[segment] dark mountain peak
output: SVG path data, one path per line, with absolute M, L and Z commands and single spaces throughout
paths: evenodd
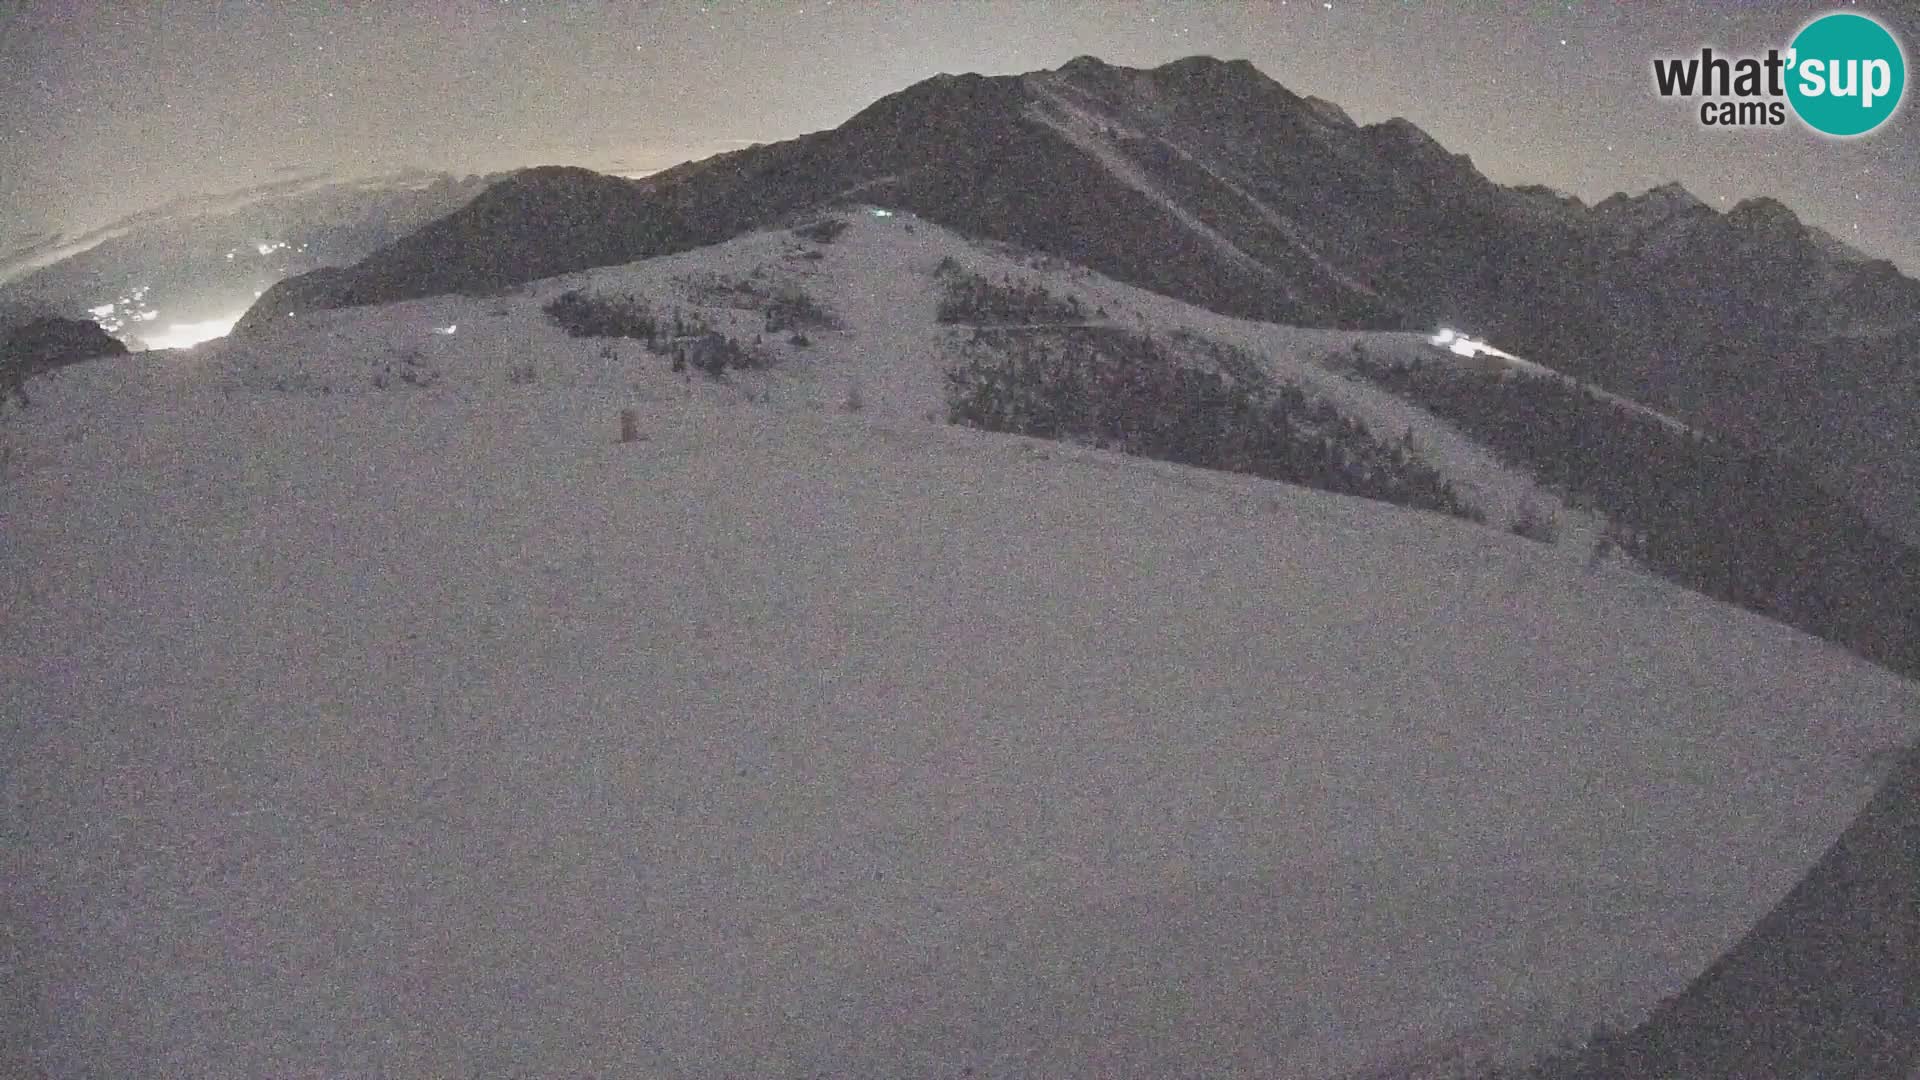
M 1578 227 L 1586 221 L 1590 211 L 1584 202 L 1578 197 L 1541 184 L 1529 184 L 1507 189 L 1506 201 L 1523 217 L 1538 221 L 1546 221 L 1569 227 Z
M 535 182 L 556 180 L 570 177 L 582 180 L 587 180 L 605 175 L 581 166 L 565 165 L 538 165 L 516 170 L 507 177 L 503 182 Z
M 1253 76 L 1262 79 L 1266 78 L 1250 61 L 1243 59 L 1223 60 L 1206 54 L 1194 54 L 1164 64 L 1153 70 L 1157 73 L 1172 76 L 1185 76 L 1197 74 L 1229 74 L 1235 77 Z
M 1252 94 L 1266 94 L 1282 87 L 1245 59 L 1224 60 L 1204 55 L 1195 55 L 1169 62 L 1148 72 L 1156 82 L 1199 94 L 1217 95 L 1230 99 L 1242 98 Z M 1289 91 L 1287 97 L 1297 100 Z
M 1113 66 L 1092 55 L 1079 55 L 1057 69 L 1058 73 L 1069 76 L 1092 75 L 1102 75 L 1115 70 Z
M 126 346 L 106 333 L 98 324 L 90 320 L 48 316 L 30 321 L 15 328 L 5 339 L 5 350 L 17 358 L 28 356 L 49 360 L 73 360 L 128 353 Z
M 1649 211 L 1675 213 L 1707 208 L 1705 204 L 1678 182 L 1668 182 L 1652 188 L 1638 195 L 1628 195 L 1623 192 L 1614 193 L 1594 206 L 1594 210 L 1606 213 L 1632 213 L 1639 214 Z
M 51 316 L 36 319 L 15 327 L 0 344 L 0 400 L 4 400 L 10 387 L 37 373 L 99 357 L 127 355 L 129 351 L 123 343 L 113 338 L 92 321 Z
M 429 225 L 423 233 L 445 228 L 473 230 L 474 224 L 500 223 L 508 232 L 537 246 L 541 230 L 571 228 L 617 216 L 647 189 L 643 183 L 574 166 L 543 166 L 522 170 L 486 189 L 458 214 Z M 378 260 L 382 253 L 376 252 L 370 259 Z
M 974 87 L 996 81 L 1004 81 L 1005 77 L 989 77 L 976 72 L 940 72 L 922 81 L 922 85 L 934 88 Z
M 1800 230 L 1803 224 L 1792 210 L 1774 198 L 1761 196 L 1744 200 L 1734 206 L 1726 215 L 1728 223 L 1763 229 Z
M 961 131 L 979 131 L 984 127 L 1009 120 L 1026 100 L 1019 76 L 984 76 L 977 73 L 941 74 L 923 80 L 875 101 L 843 124 L 835 133 L 864 137 L 879 130 L 895 137 L 941 132 L 948 138 Z M 771 150 L 777 153 L 784 144 L 772 144 Z
M 1250 146 L 1292 142 L 1300 137 L 1324 144 L 1350 144 L 1360 129 L 1337 105 L 1300 96 L 1243 59 L 1225 60 L 1197 54 L 1140 73 L 1145 79 L 1125 89 L 1132 106 L 1150 116 L 1159 115 L 1162 102 L 1171 105 L 1178 122 L 1202 133 L 1235 133 L 1233 137 Z M 1157 92 L 1163 101 L 1147 100 Z
M 1128 77 L 1143 77 L 1162 90 L 1195 104 L 1206 102 L 1227 103 L 1258 101 L 1278 94 L 1291 104 L 1298 105 L 1301 100 L 1244 59 L 1225 60 L 1205 55 L 1192 55 L 1151 68 L 1136 68 L 1110 64 L 1092 56 L 1078 56 L 1053 72 L 1040 72 L 1036 75 L 1056 75 L 1081 88 L 1110 93 L 1118 89 L 1123 96 L 1137 96 L 1137 92 L 1126 89 Z
M 1377 142 L 1401 145 L 1427 155 L 1451 156 L 1440 144 L 1414 123 L 1402 117 L 1394 117 L 1361 129 Z
M 1594 205 L 1593 212 L 1596 217 L 1609 224 L 1636 230 L 1682 222 L 1703 221 L 1717 216 L 1712 209 L 1677 182 L 1669 182 L 1650 189 L 1638 195 L 1616 193 Z
M 235 328 L 246 332 L 284 316 L 317 309 L 386 302 L 449 293 L 481 293 L 596 266 L 615 265 L 685 242 L 685 225 L 673 211 L 648 198 L 649 184 L 570 166 L 542 166 L 519 171 L 486 189 L 466 206 L 373 253 L 351 268 L 315 271 L 283 280 L 265 293 Z
M 593 205 L 630 200 L 647 187 L 643 182 L 600 173 L 579 166 L 538 166 L 518 170 L 486 188 L 460 211 L 461 215 L 488 221 L 513 217 L 534 206 L 572 202 Z
M 1544 184 L 1525 184 L 1510 189 L 1516 194 L 1531 200 L 1579 209 L 1586 209 L 1585 204 L 1579 197 Z
M 629 194 L 639 186 L 633 181 L 577 166 L 553 165 L 531 167 L 515 171 L 483 191 L 476 201 L 498 201 L 518 197 L 519 193 L 533 191 L 580 193 L 594 191 L 618 191 Z
M 1395 117 L 1360 129 L 1360 133 L 1374 153 L 1402 164 L 1427 181 L 1478 186 L 1486 183 L 1467 155 L 1451 153 L 1422 129 L 1405 118 Z
M 1307 96 L 1302 99 L 1307 107 L 1318 117 L 1337 127 L 1354 130 L 1358 130 L 1359 126 L 1344 109 L 1335 103 L 1314 96 Z
M 1649 189 L 1642 197 L 1646 199 L 1691 206 L 1705 206 L 1704 202 L 1695 196 L 1678 181 L 1670 181 Z

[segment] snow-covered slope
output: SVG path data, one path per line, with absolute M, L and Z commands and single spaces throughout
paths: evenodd
M 1528 502 L 1558 517 L 1569 558 L 1582 558 L 1602 525 L 1424 411 L 1376 388 L 1341 377 L 1327 363 L 1358 347 L 1379 358 L 1447 357 L 1422 335 L 1309 329 L 1232 318 L 1124 284 L 1069 264 L 997 245 L 982 246 L 907 214 L 880 217 L 858 211 L 834 216 L 849 227 L 830 244 L 809 243 L 784 230 L 756 233 L 712 248 L 537 282 L 518 294 L 489 300 L 449 296 L 390 305 L 303 314 L 239 340 L 206 347 L 190 361 L 218 379 L 256 386 L 367 392 L 378 373 L 398 384 L 413 357 L 451 392 L 494 396 L 514 367 L 534 360 L 539 381 L 680 393 L 677 380 L 637 343 L 570 341 L 539 308 L 566 290 L 642 298 L 653 312 L 698 315 L 780 359 L 771 375 L 742 375 L 738 391 L 702 388 L 710 397 L 758 396 L 775 403 L 837 408 L 855 387 L 867 409 L 882 418 L 921 419 L 944 417 L 942 372 L 971 328 L 936 324 L 941 261 L 989 278 L 1036 283 L 1102 313 L 1091 321 L 1164 336 L 1183 331 L 1246 351 L 1276 377 L 1298 384 L 1389 440 L 1411 431 L 1418 452 L 1500 529 Z M 764 296 L 784 290 L 802 291 L 839 317 L 841 331 L 806 329 L 811 345 L 795 348 L 784 334 L 762 334 Z M 325 349 L 309 350 L 303 342 L 325 341 Z
M 7 416 L 0 500 L 6 816 L 10 1066 L 50 1075 L 1327 1076 L 1465 1029 L 1543 1038 L 1647 1005 L 1685 983 L 1775 903 L 1864 804 L 1890 749 L 1920 735 L 1920 690 L 1817 641 L 1611 565 L 1595 569 L 1494 529 L 1276 484 L 926 423 L 939 398 L 933 262 L 1000 259 L 898 220 L 852 230 L 809 260 L 784 233 L 484 300 L 448 299 L 303 317 L 245 342 L 66 369 L 33 382 L 34 406 Z M 678 291 L 780 265 L 843 319 L 771 374 L 684 382 L 636 344 L 566 339 L 537 310 L 566 287 Z M 1388 406 L 1313 363 L 1353 338 L 1220 321 L 1276 365 L 1371 409 Z M 1181 313 L 1084 275 L 1084 299 L 1162 330 Z M 635 409 L 641 440 L 616 443 L 619 409 Z M 868 407 L 834 411 L 855 381 Z

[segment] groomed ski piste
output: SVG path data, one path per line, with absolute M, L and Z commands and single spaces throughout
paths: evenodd
M 22 1075 L 1335 1076 L 1455 1045 L 1478 1062 L 1508 1061 L 1637 1013 L 1685 984 L 1775 904 L 1865 804 L 1896 750 L 1920 735 L 1920 689 L 1822 642 L 1611 562 L 1590 568 L 1576 530 L 1556 548 L 1509 535 L 1502 509 L 1548 495 L 1424 413 L 1321 366 L 1342 349 L 1430 349 L 1422 336 L 1307 331 L 1232 320 L 910 221 L 855 212 L 832 244 L 777 233 L 484 298 L 444 298 L 303 316 L 242 339 L 67 368 L 28 383 L 32 404 L 0 416 L 0 565 L 10 586 L 0 631 L 7 808 L 5 1067 Z M 1489 526 L 1264 481 L 944 425 L 940 369 L 962 329 L 935 325 L 938 263 L 947 257 L 988 276 L 1027 274 L 1124 326 L 1231 342 L 1391 436 L 1411 426 L 1421 451 L 1489 512 Z M 770 371 L 682 376 L 635 341 L 568 338 L 540 309 L 567 289 L 641 296 L 751 338 L 763 316 L 699 298 L 738 280 L 799 287 L 840 319 L 801 347 L 769 333 Z M 620 410 L 633 409 L 639 438 L 620 443 Z

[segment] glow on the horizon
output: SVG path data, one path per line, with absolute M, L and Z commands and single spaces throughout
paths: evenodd
M 229 316 L 199 322 L 170 324 L 164 332 L 150 335 L 142 335 L 142 340 L 153 350 L 189 348 L 203 342 L 226 336 L 237 323 L 245 312 L 240 312 Z

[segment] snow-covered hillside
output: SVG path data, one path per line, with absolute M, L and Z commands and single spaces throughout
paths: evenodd
M 940 401 L 936 263 L 949 256 L 997 275 L 1002 257 L 901 219 L 871 220 L 820 246 L 781 233 L 488 299 L 449 299 L 304 316 L 249 340 L 61 370 L 30 383 L 34 404 L 1 420 L 0 567 L 11 586 L 0 628 L 7 833 L 8 1066 L 49 1075 L 1329 1076 L 1458 1032 L 1500 1030 L 1510 1051 L 1642 1008 L 1685 983 L 1775 903 L 1864 804 L 1893 748 L 1920 735 L 1920 689 L 1808 637 L 1634 573 L 1456 520 L 1260 481 L 927 423 Z M 664 310 L 761 269 L 763 285 L 803 287 L 847 327 L 763 342 L 783 360 L 771 373 L 684 380 L 636 343 L 566 338 L 539 309 L 568 288 L 642 292 Z M 1070 270 L 1053 279 L 1120 324 L 1206 330 L 1417 438 L 1449 469 L 1514 498 L 1526 485 L 1413 410 L 1317 366 L 1357 337 L 1222 320 Z M 750 337 L 762 316 L 713 302 L 708 314 Z M 634 410 L 641 439 L 618 443 L 620 409 Z
M 983 247 L 908 214 L 880 217 L 857 211 L 834 217 L 849 227 L 831 243 L 812 243 L 785 230 L 757 233 L 712 248 L 538 282 L 515 294 L 489 300 L 449 296 L 389 305 L 303 314 L 241 340 L 216 343 L 182 361 L 219 380 L 255 386 L 369 392 L 380 374 L 396 385 L 417 366 L 446 390 L 492 397 L 516 367 L 533 362 L 537 381 L 675 393 L 677 382 L 639 344 L 571 341 L 539 309 L 566 290 L 642 298 L 656 314 L 679 309 L 741 339 L 761 337 L 760 348 L 779 359 L 772 375 L 742 377 L 738 391 L 701 388 L 711 398 L 759 397 L 770 403 L 838 407 L 853 389 L 876 416 L 923 420 L 943 417 L 942 374 L 969 328 L 936 324 L 942 261 L 985 277 L 1036 283 L 1102 313 L 1090 321 L 1164 336 L 1183 331 L 1245 351 L 1277 378 L 1296 383 L 1389 440 L 1411 431 L 1419 453 L 1502 529 L 1528 503 L 1556 516 L 1570 557 L 1582 558 L 1603 524 L 1571 507 L 1433 416 L 1381 390 L 1340 377 L 1324 363 L 1358 347 L 1381 359 L 1448 358 L 1422 335 L 1309 329 L 1231 318 L 1102 277 L 1082 268 L 996 245 Z M 842 331 L 807 329 L 808 347 L 790 346 L 786 334 L 761 334 L 766 297 L 786 290 L 801 291 L 838 317 Z M 307 342 L 326 342 L 315 356 Z

